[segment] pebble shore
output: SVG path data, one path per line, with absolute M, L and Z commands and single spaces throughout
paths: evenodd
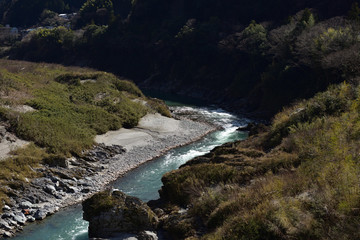
M 186 145 L 200 139 L 217 128 L 205 123 L 197 122 L 187 119 L 173 120 L 175 119 L 167 120 L 159 115 L 152 115 L 152 122 L 147 122 L 145 127 L 141 126 L 134 130 L 149 136 L 138 142 L 131 143 L 131 147 L 124 144 L 120 145 L 110 144 L 105 141 L 96 145 L 93 149 L 86 152 L 82 157 L 66 159 L 62 164 L 53 167 L 45 166 L 35 171 L 40 171 L 44 177 L 31 180 L 26 186 L 15 191 L 10 203 L 4 207 L 2 216 L 0 214 L 0 236 L 5 238 L 12 237 L 28 223 L 43 219 L 65 207 L 79 203 L 93 194 L 106 188 L 108 184 L 114 181 L 127 172 L 146 162 L 158 157 L 162 155 L 170 149 Z M 158 127 L 150 126 L 158 120 L 161 122 L 162 126 L 167 131 L 154 131 Z

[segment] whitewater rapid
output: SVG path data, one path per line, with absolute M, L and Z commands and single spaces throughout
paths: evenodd
M 172 102 L 168 102 L 172 111 L 176 116 L 189 118 L 194 120 L 207 122 L 219 126 L 219 130 L 208 135 L 201 140 L 183 147 L 177 148 L 169 151 L 165 155 L 150 162 L 144 164 L 128 173 L 113 183 L 113 187 L 118 189 L 129 195 L 135 196 L 145 201 L 154 200 L 159 198 L 158 190 L 162 187 L 161 178 L 165 173 L 178 168 L 185 163 L 195 157 L 203 155 L 211 151 L 212 149 L 225 143 L 247 138 L 247 134 L 236 130 L 240 127 L 246 125 L 249 121 L 248 119 L 239 117 L 216 107 L 207 107 L 185 106 Z M 40 223 L 32 224 L 24 228 L 24 231 L 13 239 L 20 240 L 41 240 L 45 239 L 58 240 L 83 240 L 88 239 L 87 233 L 88 223 L 82 219 L 82 210 L 80 204 L 63 210 Z

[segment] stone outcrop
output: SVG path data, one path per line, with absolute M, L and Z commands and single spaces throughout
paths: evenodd
M 158 224 L 158 219 L 155 213 L 151 210 L 149 206 L 136 197 L 127 196 L 127 195 L 119 191 L 107 191 L 98 193 L 83 202 L 83 219 L 89 221 L 89 238 L 103 238 L 114 237 L 123 233 L 138 233 L 149 230 L 155 230 Z

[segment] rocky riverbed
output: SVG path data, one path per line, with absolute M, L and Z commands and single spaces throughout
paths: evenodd
M 43 219 L 55 213 L 61 208 L 78 203 L 105 188 L 107 184 L 115 180 L 123 174 L 145 162 L 155 158 L 169 150 L 196 141 L 217 128 L 205 123 L 196 122 L 186 119 L 171 119 L 155 114 L 151 114 L 144 117 L 135 129 L 123 129 L 105 134 L 96 138 L 97 143 L 94 148 L 83 153 L 82 157 L 63 158 L 55 159 L 38 169 L 33 170 L 40 173 L 41 177 L 31 180 L 26 184 L 16 186 L 16 190 L 12 189 L 13 193 L 9 204 L 4 207 L 3 213 L 0 217 L 0 236 L 7 237 L 13 236 L 28 223 Z

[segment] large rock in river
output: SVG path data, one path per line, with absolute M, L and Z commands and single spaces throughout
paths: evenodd
M 119 234 L 124 233 L 138 233 L 145 230 L 153 230 L 157 227 L 158 219 L 155 213 L 144 203 L 139 199 L 135 197 L 131 197 L 119 191 L 114 191 L 112 192 L 107 191 L 98 193 L 83 202 L 83 219 L 89 222 L 89 238 L 104 238 L 115 237 Z

